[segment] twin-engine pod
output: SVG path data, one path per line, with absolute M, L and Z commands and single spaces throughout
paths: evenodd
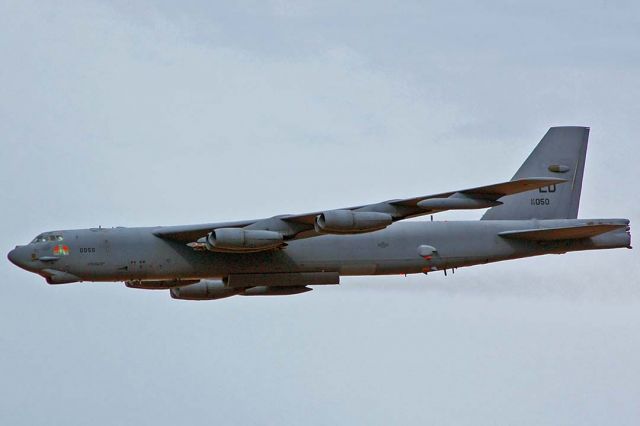
M 227 287 L 222 280 L 202 280 L 197 283 L 181 287 L 170 288 L 170 296 L 175 299 L 192 300 L 212 300 L 225 298 L 239 294 L 243 290 L 241 289 Z
M 260 230 L 247 230 L 239 228 L 220 228 L 211 232 L 205 237 L 198 240 L 198 243 L 203 243 L 208 250 L 218 252 L 256 252 L 278 248 L 285 245 L 282 234 L 274 231 Z
M 352 234 L 370 232 L 376 231 L 388 227 L 393 221 L 392 216 L 386 213 L 374 212 L 356 212 L 349 210 L 331 210 L 318 215 L 315 220 L 315 230 L 320 233 L 335 234 Z
M 457 193 L 447 198 L 429 198 L 418 202 L 417 206 L 426 210 L 454 210 L 477 209 L 481 209 L 498 206 L 503 203 L 495 200 L 470 197 L 459 193 Z
M 178 287 L 174 287 L 170 289 L 170 294 L 172 298 L 186 300 L 213 300 L 225 298 L 237 295 L 248 296 L 259 296 L 292 295 L 304 293 L 313 290 L 305 286 L 258 286 L 246 288 L 238 288 L 228 287 L 223 280 L 203 280 L 194 284 Z

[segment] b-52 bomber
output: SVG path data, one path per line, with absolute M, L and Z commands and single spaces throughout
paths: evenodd
M 577 219 L 589 132 L 587 127 L 552 127 L 510 181 L 444 193 L 384 201 L 372 204 L 299 214 L 287 214 L 262 219 L 180 226 L 131 228 L 119 227 L 53 231 L 40 234 L 28 245 L 18 246 L 7 255 L 10 261 L 22 268 L 40 275 L 50 284 L 82 282 L 123 281 L 130 288 L 165 290 L 175 299 L 210 300 L 233 296 L 288 295 L 309 292 L 310 286 L 339 284 L 341 276 L 383 275 L 429 273 L 512 259 L 577 251 L 631 247 L 629 219 Z M 402 221 L 406 219 L 450 210 L 487 209 L 481 219 L 474 221 Z

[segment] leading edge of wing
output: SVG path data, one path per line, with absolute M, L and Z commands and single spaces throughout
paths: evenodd
M 187 243 L 190 242 L 195 241 L 199 238 L 218 228 L 243 228 L 261 220 L 261 219 L 255 220 L 236 221 L 213 223 L 188 225 L 166 226 L 159 227 L 153 231 L 153 234 L 159 237 Z
M 338 209 L 330 209 L 302 214 L 282 215 L 262 219 L 190 225 L 159 227 L 152 233 L 159 237 L 187 243 L 195 241 L 213 231 L 220 228 L 238 228 L 282 230 L 287 239 L 296 238 L 303 232 L 308 238 L 307 231 L 313 231 L 316 217 L 325 212 L 335 210 L 348 210 L 356 212 L 376 212 L 389 214 L 396 221 L 412 217 L 436 213 L 448 210 L 485 208 L 491 203 L 501 204 L 497 201 L 501 197 L 566 182 L 566 179 L 548 178 L 526 178 L 490 185 L 450 192 L 404 199 L 391 200 L 372 204 Z M 418 204 L 429 199 L 429 204 Z
M 367 205 L 331 210 L 348 210 L 356 212 L 377 212 L 390 214 L 395 221 L 418 216 L 437 213 L 448 210 L 467 209 L 480 209 L 500 204 L 497 200 L 502 197 L 549 186 L 565 183 L 567 179 L 551 178 L 538 178 L 534 177 L 516 180 L 444 193 L 416 197 L 404 199 L 396 199 Z M 324 211 L 294 215 L 281 216 L 282 220 L 301 224 L 312 225 L 316 217 Z M 420 202 L 431 200 L 430 204 L 424 203 L 420 206 Z

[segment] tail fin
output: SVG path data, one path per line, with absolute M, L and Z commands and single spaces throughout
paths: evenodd
M 534 177 L 538 178 L 549 177 L 568 179 L 566 183 L 546 187 L 505 197 L 501 200 L 503 204 L 490 209 L 483 215 L 482 220 L 564 219 L 577 218 L 578 212 L 589 132 L 589 127 L 551 127 L 534 150 L 513 177 L 511 180 Z

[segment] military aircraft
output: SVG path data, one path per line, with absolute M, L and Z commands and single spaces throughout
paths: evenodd
M 211 300 L 233 296 L 282 295 L 300 294 L 312 290 L 309 286 L 339 284 L 341 276 L 429 273 L 518 258 L 575 251 L 631 247 L 629 219 L 577 219 L 589 132 L 588 127 L 552 127 L 510 181 L 444 193 L 384 201 L 372 204 L 299 214 L 286 214 L 262 219 L 180 226 L 132 228 L 119 227 L 53 231 L 40 234 L 28 245 L 18 246 L 8 254 L 9 260 L 21 268 L 43 276 L 50 285 L 88 281 L 123 281 L 128 288 L 168 290 L 174 299 Z M 398 223 L 405 219 L 451 210 L 489 208 L 479 221 L 413 221 Z

